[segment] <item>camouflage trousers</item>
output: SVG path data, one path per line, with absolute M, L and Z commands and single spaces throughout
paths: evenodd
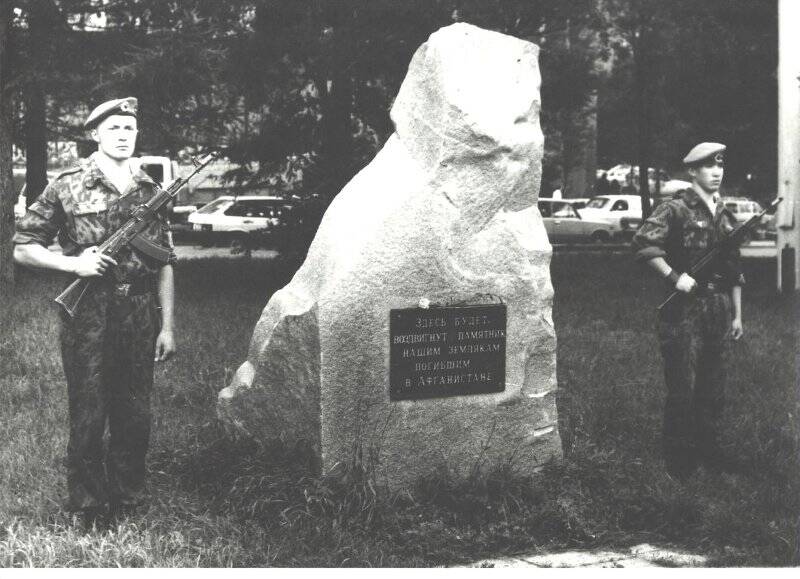
M 662 313 L 659 323 L 659 336 L 663 360 L 667 393 L 664 413 L 663 434 L 664 455 L 668 471 L 674 474 L 690 474 L 700 462 L 711 463 L 720 458 L 719 440 L 721 419 L 724 405 L 727 355 L 731 322 L 731 304 L 729 294 L 714 292 L 686 299 L 684 303 Z
M 67 453 L 69 508 L 79 510 L 101 507 L 108 503 L 115 505 L 135 504 L 141 501 L 145 478 L 145 457 L 149 441 L 155 346 L 159 320 L 156 296 L 152 293 L 130 296 L 115 295 L 112 289 L 97 283 L 84 297 L 73 319 L 62 313 L 61 338 L 62 360 L 67 382 L 69 405 L 69 440 Z

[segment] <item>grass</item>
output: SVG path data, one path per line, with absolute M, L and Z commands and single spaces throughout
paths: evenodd
M 672 545 L 708 555 L 714 565 L 796 566 L 800 499 L 798 404 L 794 370 L 796 303 L 773 292 L 773 263 L 747 262 L 750 283 L 745 296 L 746 339 L 734 347 L 724 439 L 746 464 L 749 471 L 739 476 L 701 474 L 683 486 L 664 475 L 659 454 L 663 380 L 653 320 L 660 288 L 624 255 L 563 253 L 554 257 L 552 271 L 556 294 L 554 314 L 558 336 L 559 406 L 566 458 L 529 480 L 498 471 L 472 481 L 455 481 L 442 474 L 423 480 L 410 492 L 389 496 L 376 494 L 366 474 L 348 469 L 323 478 L 309 477 L 292 448 L 260 447 L 252 441 L 230 438 L 215 418 L 215 398 L 243 359 L 254 324 L 269 295 L 291 278 L 289 266 L 266 261 L 204 260 L 177 264 L 179 357 L 157 369 L 153 433 L 148 465 L 151 505 L 108 530 L 82 533 L 59 507 L 65 492 L 66 398 L 58 351 L 56 314 L 50 303 L 62 281 L 20 270 L 16 302 L 9 307 L 11 321 L 0 347 L 0 566 L 168 566 L 427 566 L 457 564 L 505 554 L 579 548 L 625 548 L 641 543 Z

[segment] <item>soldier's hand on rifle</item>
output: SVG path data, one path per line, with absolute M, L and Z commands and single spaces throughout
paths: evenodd
M 116 266 L 117 262 L 111 257 L 100 252 L 96 246 L 94 246 L 84 250 L 80 255 L 75 258 L 74 273 L 80 277 L 95 277 L 104 275 L 108 268 L 112 266 Z
M 695 280 L 691 276 L 686 273 L 682 273 L 679 278 L 677 282 L 675 287 L 677 291 L 685 293 L 691 293 L 695 288 L 697 284 Z

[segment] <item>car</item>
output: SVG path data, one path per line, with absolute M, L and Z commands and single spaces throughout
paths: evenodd
M 570 203 L 572 207 L 578 210 L 584 209 L 591 198 L 567 198 L 562 200 L 569 203 Z
M 759 214 L 763 209 L 760 204 L 756 201 L 741 197 L 722 197 L 721 201 L 724 205 L 732 214 L 739 225 L 744 223 L 753 217 Z M 752 233 L 745 237 L 745 242 L 755 239 L 768 239 L 776 237 L 774 221 L 774 216 L 767 215 L 763 218 L 761 223 L 754 229 Z M 630 238 L 642 224 L 641 217 L 625 217 L 621 219 L 621 228 L 623 237 Z
M 176 164 L 167 157 L 163 156 L 145 155 L 133 159 L 134 166 L 138 165 L 140 169 L 150 176 L 153 179 L 163 188 L 168 188 L 177 177 L 176 172 Z
M 746 222 L 763 211 L 763 207 L 756 201 L 743 197 L 722 197 L 720 200 L 724 205 L 726 209 L 731 212 L 739 225 Z M 745 238 L 745 243 L 755 239 L 768 239 L 775 238 L 776 235 L 773 216 L 765 216 L 762 220 Z
M 545 198 L 540 198 L 538 202 L 538 208 L 543 219 L 544 225 L 551 243 L 579 243 L 584 242 L 603 243 L 612 241 L 619 234 L 619 229 L 611 224 L 584 218 L 580 211 L 576 210 L 568 200 L 557 200 Z
M 637 195 L 600 195 L 591 198 L 584 208 L 580 210 L 581 217 L 591 221 L 606 223 L 614 227 L 616 231 L 622 231 L 622 218 L 641 218 L 642 213 L 641 202 L 641 198 Z
M 763 209 L 759 203 L 744 197 L 722 197 L 720 200 L 736 219 L 738 223 L 744 223 L 754 216 L 761 212 Z
M 188 205 L 171 205 L 168 216 L 169 216 L 170 229 L 172 232 L 174 242 L 182 242 L 191 238 L 193 233 L 193 227 L 188 221 L 188 217 L 204 204 L 190 204 Z
M 292 204 L 280 197 L 247 195 L 249 196 L 222 196 L 189 214 L 187 221 L 191 226 L 191 239 L 206 245 L 228 244 L 234 251 L 240 251 L 253 246 L 268 244 L 272 232 L 281 231 L 292 208 Z
M 620 219 L 620 237 L 624 240 L 628 241 L 632 239 L 637 231 L 641 227 L 642 221 L 641 217 L 624 217 Z
M 196 205 L 174 205 L 170 210 L 170 218 L 172 223 L 184 223 L 188 221 L 188 216 L 202 207 L 201 203 Z

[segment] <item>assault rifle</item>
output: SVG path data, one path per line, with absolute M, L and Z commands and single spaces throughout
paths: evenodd
M 748 235 L 756 225 L 760 222 L 764 215 L 776 209 L 782 198 L 778 197 L 765 209 L 738 227 L 726 237 L 715 244 L 695 262 L 687 273 L 695 279 L 705 271 L 720 254 L 724 250 L 728 250 L 732 248 L 740 246 L 746 240 Z M 661 310 L 681 292 L 675 290 L 668 297 L 657 309 Z
M 177 179 L 166 189 L 159 189 L 149 200 L 133 209 L 130 218 L 98 247 L 98 252 L 116 259 L 120 250 L 128 244 L 157 260 L 165 263 L 169 254 L 167 250 L 149 241 L 141 234 L 157 217 L 157 212 L 176 197 L 179 190 L 190 180 L 218 156 L 213 152 L 198 160 L 192 160 L 195 168 L 191 174 L 184 178 Z M 62 306 L 70 317 L 74 316 L 77 307 L 96 277 L 79 277 L 68 286 L 54 301 Z

